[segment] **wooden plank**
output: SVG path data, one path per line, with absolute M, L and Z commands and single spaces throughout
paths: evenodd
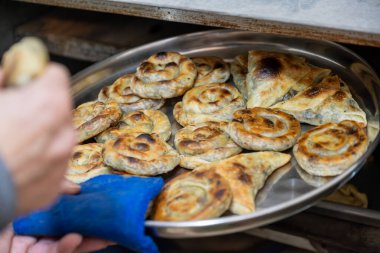
M 40 37 L 45 41 L 49 49 L 53 54 L 88 61 L 98 61 L 108 57 L 126 49 L 138 46 L 153 41 L 185 33 L 193 32 L 207 29 L 199 26 L 177 23 L 171 23 L 167 26 L 167 22 L 135 17 L 90 12 L 78 11 L 58 10 L 38 17 L 16 28 L 16 36 L 21 37 L 31 35 Z
M 197 8 L 186 8 L 182 6 L 165 4 L 148 1 L 130 1 L 84 0 L 18 0 L 20 1 L 72 8 L 128 15 L 145 17 L 163 20 L 173 21 L 196 24 L 219 27 L 232 28 L 244 30 L 249 30 L 257 32 L 273 33 L 301 37 L 319 39 L 325 39 L 340 42 L 373 46 L 380 46 L 380 35 L 377 23 L 380 17 L 376 12 L 380 6 L 377 2 L 368 0 L 360 1 L 362 5 L 366 7 L 364 12 L 360 12 L 358 17 L 350 15 L 360 5 L 354 4 L 347 4 L 341 7 L 341 11 L 351 6 L 353 9 L 346 13 L 342 11 L 336 13 L 336 20 L 340 21 L 339 25 L 333 23 L 329 25 L 329 19 L 324 24 L 322 11 L 318 17 L 318 13 L 313 13 L 314 22 L 305 22 L 309 18 L 303 16 L 303 21 L 299 20 L 289 20 L 286 22 L 282 19 L 277 18 L 272 19 L 253 15 L 249 16 L 229 12 L 227 7 L 223 12 L 209 10 L 200 8 L 204 5 L 210 7 L 210 3 L 206 4 L 207 1 L 200 7 L 191 2 Z M 357 26 L 343 26 L 341 21 L 347 20 L 350 24 L 352 20 L 367 20 L 364 24 L 360 21 Z M 337 7 L 337 2 L 330 2 L 325 7 L 327 11 L 331 15 L 330 5 Z M 374 19 L 370 18 L 366 19 L 367 15 L 374 16 Z M 319 2 L 319 0 L 305 2 Z M 183 3 L 188 1 L 180 1 L 177 3 Z M 246 5 L 248 10 L 251 5 Z M 234 5 L 240 5 L 234 1 Z M 272 4 L 278 1 L 270 1 Z M 255 5 L 259 2 L 255 0 Z

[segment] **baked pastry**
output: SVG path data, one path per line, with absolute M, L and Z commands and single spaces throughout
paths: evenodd
M 119 137 L 133 132 L 138 132 L 151 134 L 153 133 L 158 135 L 162 140 L 166 141 L 170 138 L 171 132 L 171 125 L 169 120 L 167 116 L 162 112 L 158 110 L 138 110 L 140 111 L 135 111 L 125 114 L 123 114 L 116 126 L 109 128 L 101 133 L 95 137 L 96 141 L 100 143 L 103 143 L 110 139 L 115 140 Z
M 181 155 L 180 166 L 189 169 L 194 169 L 209 162 L 221 160 L 240 153 L 242 150 L 238 145 L 234 143 L 225 131 L 228 124 L 227 122 L 206 122 L 195 125 L 189 125 L 177 131 L 174 141 L 175 146 L 177 150 Z
M 48 51 L 46 47 L 43 42 L 39 39 L 34 37 L 25 37 L 19 42 L 13 45 L 9 50 L 5 52 L 2 59 L 2 63 L 4 74 L 4 78 L 3 83 L 9 86 L 22 86 L 28 83 L 42 73 L 45 69 L 48 64 L 49 60 L 49 56 Z
M 115 140 L 110 140 L 105 143 L 105 148 L 103 154 L 105 163 L 116 170 L 125 171 L 132 174 L 145 176 L 152 176 L 168 172 L 174 169 L 179 163 L 180 159 L 178 153 L 168 144 L 159 138 L 156 134 L 138 133 L 129 133 L 131 134 L 124 135 Z
M 197 171 L 199 170 L 179 175 L 164 185 L 163 189 L 155 201 L 155 207 L 153 211 L 152 217 L 154 220 L 173 221 L 179 221 L 200 220 L 218 217 L 224 213 L 229 208 L 231 201 L 231 190 L 226 180 L 212 170 Z
M 320 176 L 333 176 L 341 174 L 359 159 L 363 155 L 367 148 L 368 140 L 366 133 L 357 122 L 346 120 L 339 123 L 330 123 L 318 126 L 304 133 L 299 139 L 293 149 L 294 155 L 298 163 L 304 170 L 310 174 Z
M 199 86 L 212 83 L 225 83 L 229 79 L 230 73 L 229 67 L 227 63 L 222 60 L 221 58 L 212 56 L 206 56 L 204 57 L 196 57 L 191 59 L 196 66 L 197 72 L 197 77 L 194 86 Z
M 245 103 L 241 95 L 235 87 L 226 83 L 221 84 L 211 84 L 199 86 L 192 89 L 185 94 L 182 101 L 177 103 L 174 108 L 173 113 L 176 120 L 183 126 L 210 121 L 228 121 L 232 119 L 232 115 L 235 110 L 245 108 Z
M 103 163 L 103 155 L 102 157 L 103 144 L 95 143 L 88 143 L 90 144 L 78 145 L 74 147 L 73 154 L 70 160 L 69 159 L 68 169 L 65 176 L 67 179 L 75 183 L 81 183 L 99 175 L 107 174 L 111 174 L 111 168 L 107 166 Z
M 73 121 L 74 127 L 77 131 L 77 135 L 78 143 L 83 142 L 83 141 L 95 136 L 108 128 L 119 120 L 122 114 L 116 102 L 112 101 L 105 103 L 98 101 L 92 101 L 79 105 L 73 112 Z
M 247 54 L 244 55 L 239 55 L 234 58 L 234 60 L 231 64 L 231 73 L 233 77 L 233 80 L 236 86 L 239 90 L 243 96 L 246 101 L 248 99 L 248 95 L 246 78 L 248 71 L 248 58 Z
M 188 90 L 193 87 L 197 72 L 195 64 L 188 58 L 176 52 L 161 52 L 151 56 L 138 67 L 135 76 L 132 80 L 131 84 L 131 88 L 133 92 L 141 97 L 157 99 L 177 97 L 183 95 Z
M 308 65 L 305 58 L 297 56 L 280 53 L 260 51 L 253 50 L 248 52 L 248 70 L 246 78 L 246 82 L 248 95 L 247 108 L 260 107 L 269 107 L 277 102 L 281 101 L 285 98 L 289 97 L 289 93 L 296 93 L 314 84 L 319 82 L 322 78 L 330 73 L 330 70 Z
M 112 85 L 103 87 L 100 92 L 98 96 L 98 100 L 104 102 L 111 100 L 115 101 L 119 106 L 123 113 L 127 113 L 132 111 L 148 109 L 160 109 L 164 105 L 165 99 L 155 99 L 143 98 L 133 93 L 130 87 L 131 81 L 135 74 L 127 74 L 117 79 Z
M 273 108 L 281 110 L 292 115 L 300 121 L 306 123 L 313 125 L 318 125 L 328 123 L 337 123 L 344 120 L 353 120 L 358 122 L 363 127 L 367 125 L 366 115 L 353 98 L 346 84 L 336 75 L 332 75 L 323 79 L 323 81 L 317 85 L 307 89 L 288 100 L 277 104 L 271 107 Z
M 233 114 L 233 120 L 229 125 L 228 130 L 227 130 L 233 141 L 242 147 L 249 150 L 265 150 L 282 151 L 288 149 L 294 145 L 301 132 L 300 122 L 291 115 L 278 110 L 256 107 L 254 108 L 238 110 Z
M 287 154 L 276 152 L 268 152 L 260 152 L 240 154 L 221 161 L 212 163 L 201 167 L 194 171 L 210 171 L 210 170 L 214 171 L 228 181 L 232 194 L 232 202 L 230 207 L 230 211 L 235 214 L 246 214 L 255 211 L 255 199 L 258 192 L 264 185 L 266 180 L 272 172 L 284 165 L 290 161 L 291 156 Z

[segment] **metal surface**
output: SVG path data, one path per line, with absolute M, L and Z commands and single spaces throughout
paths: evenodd
M 338 0 L 334 1 L 324 0 L 296 0 L 292 1 L 272 0 L 268 1 L 256 0 L 211 0 L 207 1 L 199 0 L 190 1 L 178 0 L 166 0 L 160 1 L 146 0 L 31 0 L 19 0 L 19 1 L 87 10 L 145 17 L 164 20 L 246 30 L 297 36 L 308 38 L 327 39 L 335 41 L 365 45 L 380 46 L 380 3 L 376 0 Z
M 242 231 L 274 222 L 306 209 L 322 198 L 341 186 L 354 176 L 374 149 L 379 140 L 379 117 L 380 81 L 374 72 L 363 59 L 341 46 L 327 41 L 318 41 L 237 31 L 223 30 L 218 30 L 185 35 L 162 40 L 129 50 L 92 66 L 73 77 L 73 90 L 75 101 L 79 104 L 96 98 L 99 91 L 104 85 L 108 85 L 118 77 L 126 73 L 134 72 L 137 66 L 145 59 L 154 53 L 162 51 L 177 51 L 191 57 L 196 56 L 214 55 L 219 56 L 230 62 L 234 56 L 246 52 L 251 49 L 267 50 L 283 52 L 304 56 L 314 65 L 330 68 L 348 83 L 354 96 L 360 105 L 366 112 L 369 123 L 368 130 L 371 141 L 367 152 L 350 168 L 344 173 L 323 183 L 319 182 L 318 186 L 310 182 L 306 183 L 297 172 L 297 164 L 293 158 L 291 164 L 279 170 L 270 177 L 265 186 L 257 196 L 257 212 L 245 215 L 228 215 L 219 218 L 199 221 L 177 222 L 146 221 L 146 226 L 152 229 L 157 236 L 176 238 L 211 236 Z M 172 100 L 167 102 L 168 108 L 174 104 Z

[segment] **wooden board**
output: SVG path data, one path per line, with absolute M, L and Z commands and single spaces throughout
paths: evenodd
M 120 0 L 116 1 L 100 0 L 18 0 L 26 2 L 104 12 L 152 18 L 156 19 L 188 23 L 219 27 L 239 29 L 309 38 L 322 39 L 361 45 L 380 46 L 380 33 L 378 24 L 380 23 L 380 4 L 376 1 L 371 0 L 355 1 L 349 4 L 343 0 L 334 1 L 320 0 L 296 1 L 282 1 L 278 0 L 264 1 L 253 1 L 241 0 L 232 2 L 225 0 L 218 1 L 214 0 L 208 1 L 175 1 L 170 0 L 162 1 Z

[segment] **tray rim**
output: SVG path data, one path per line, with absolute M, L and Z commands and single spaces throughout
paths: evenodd
M 264 213 L 269 212 L 268 216 L 274 213 L 286 211 L 286 214 L 280 215 L 273 217 L 271 222 L 264 221 L 257 225 L 246 225 L 246 229 L 236 228 L 227 228 L 221 232 L 215 231 L 203 232 L 198 236 L 196 232 L 192 233 L 186 230 L 186 235 L 170 235 L 166 233 L 161 234 L 158 230 L 153 232 L 157 235 L 172 238 L 184 238 L 209 236 L 240 231 L 274 222 L 285 218 L 307 209 L 316 203 L 321 197 L 321 192 L 330 192 L 345 183 L 355 175 L 360 170 L 368 156 L 373 153 L 380 140 L 380 134 L 379 132 L 368 148 L 365 154 L 354 164 L 342 174 L 336 177 L 322 187 L 317 188 L 301 195 L 296 198 L 274 206 L 248 214 L 225 216 L 206 220 L 188 221 L 161 221 L 145 220 L 146 227 L 154 229 L 159 229 L 182 228 L 186 229 L 197 228 L 209 228 L 213 226 L 226 225 L 238 222 L 243 222 L 260 217 L 264 216 Z M 243 31 L 227 29 L 214 29 L 211 30 L 185 34 L 159 40 L 129 49 L 103 60 L 88 67 L 78 73 L 72 77 L 72 82 L 75 83 L 97 70 L 112 63 L 120 58 L 123 58 L 138 51 L 175 41 L 180 41 L 185 40 L 190 37 L 194 38 L 217 33 L 229 34 L 238 33 L 245 34 L 266 35 L 278 38 L 290 38 L 296 40 L 315 41 L 313 42 L 321 41 L 345 52 L 353 56 L 366 66 L 373 76 L 377 78 L 376 83 L 380 88 L 380 82 L 376 72 L 363 58 L 351 50 L 337 43 L 325 40 L 319 40 L 298 38 L 281 35 L 266 34 L 248 31 Z M 74 96 L 80 93 L 81 89 L 76 90 L 77 86 L 73 85 Z M 313 199 L 306 206 L 303 202 L 309 199 Z M 379 104 L 377 104 L 377 110 L 379 110 Z

